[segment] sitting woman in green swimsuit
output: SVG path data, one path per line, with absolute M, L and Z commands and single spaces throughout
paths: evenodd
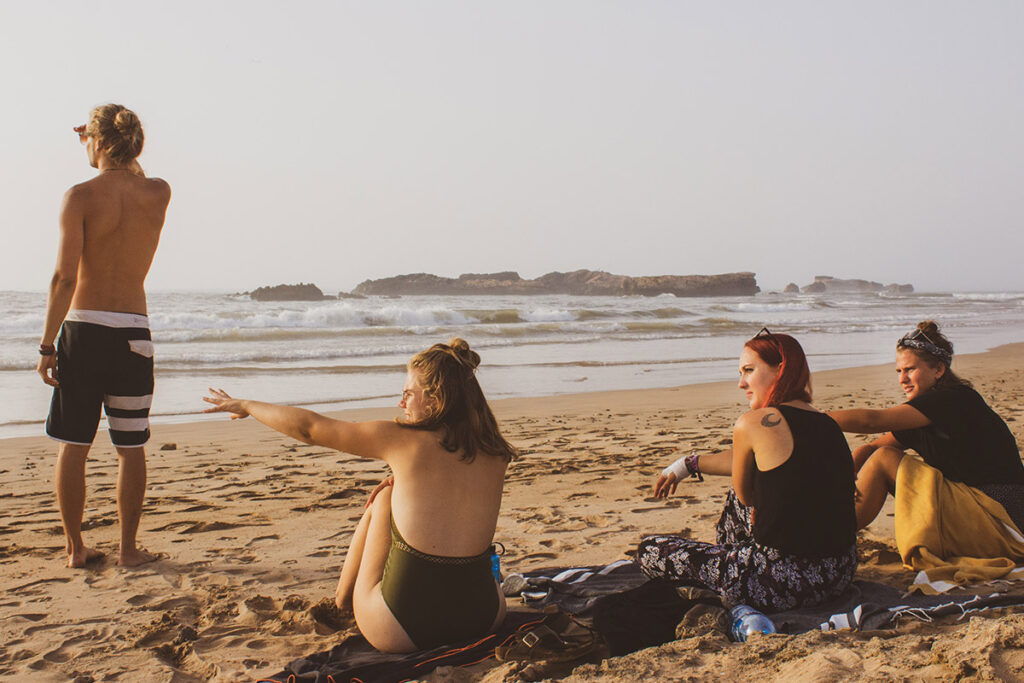
M 213 390 L 205 400 L 214 405 L 205 412 L 229 412 L 233 418 L 251 416 L 274 429 L 308 443 L 388 462 L 394 475 L 377 488 L 352 537 L 337 588 L 336 603 L 340 608 L 351 604 L 359 630 L 376 649 L 391 652 L 409 652 L 482 636 L 496 629 L 505 616 L 505 601 L 491 571 L 490 550 L 500 508 L 506 466 L 515 456 L 515 449 L 503 438 L 474 374 L 480 358 L 462 339 L 454 339 L 448 344 L 437 344 L 411 358 L 401 401 L 404 419 L 358 423 L 339 421 L 304 409 L 233 398 L 221 390 Z

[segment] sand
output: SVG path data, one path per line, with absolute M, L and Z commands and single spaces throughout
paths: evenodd
M 38 681 L 253 681 L 280 670 L 290 659 L 331 647 L 355 629 L 329 607 L 340 565 L 367 494 L 384 474 L 382 464 L 295 442 L 254 421 L 224 421 L 154 426 L 150 448 L 148 497 L 140 531 L 141 544 L 166 558 L 132 571 L 115 566 L 118 531 L 115 506 L 116 456 L 101 433 L 87 467 L 86 540 L 109 555 L 83 570 L 66 569 L 61 527 L 53 495 L 54 443 L 43 437 L 0 440 L 0 494 L 4 512 L 0 526 L 0 677 Z M 659 470 L 686 452 L 711 452 L 729 445 L 732 423 L 743 412 L 742 395 L 731 381 L 686 387 L 497 401 L 493 407 L 509 440 L 522 450 L 522 458 L 511 466 L 496 538 L 505 544 L 504 571 L 522 571 L 543 566 L 608 563 L 631 554 L 642 534 L 672 532 L 710 541 L 729 482 L 722 477 L 685 481 L 667 502 L 650 499 L 650 488 Z M 713 680 L 1024 679 L 1024 613 L 1002 610 L 956 622 L 908 624 L 887 632 L 775 635 L 736 645 L 708 636 L 681 640 L 568 672 L 568 681 Z M 955 369 L 974 383 L 1024 444 L 1024 343 L 957 359 Z M 902 400 L 891 364 L 815 374 L 816 405 L 824 409 L 857 406 L 878 407 Z M 877 521 L 860 535 L 861 576 L 905 588 L 914 576 L 901 566 L 892 540 L 891 501 Z M 515 681 L 519 667 L 488 662 L 468 670 L 439 670 L 429 677 L 436 681 Z M 396 409 L 338 412 L 345 419 L 391 418 Z M 852 447 L 866 439 L 851 436 Z

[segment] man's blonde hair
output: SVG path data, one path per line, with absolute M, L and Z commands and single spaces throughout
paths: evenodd
M 144 135 L 141 123 L 136 114 L 122 105 L 114 104 L 105 104 L 92 109 L 86 129 L 87 134 L 95 138 L 99 147 L 105 151 L 112 161 L 118 164 L 128 164 L 142 153 L 144 142 Z

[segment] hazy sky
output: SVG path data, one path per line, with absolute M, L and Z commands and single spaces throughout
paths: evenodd
M 755 271 L 763 289 L 808 282 L 817 274 L 911 283 L 923 290 L 1024 290 L 1024 3 L 1017 0 L 796 2 L 571 1 L 459 2 L 33 2 L 0 0 L 2 250 L 0 289 L 43 290 L 53 270 L 60 196 L 70 185 L 93 177 L 72 126 L 85 122 L 91 107 L 111 100 L 137 110 L 148 137 L 141 165 L 170 182 L 174 192 L 162 241 L 148 281 L 149 289 L 251 289 L 264 284 L 313 281 L 331 293 L 367 279 L 423 271 L 446 275 L 512 269 L 529 278 L 554 270 L 599 269 L 634 275 Z

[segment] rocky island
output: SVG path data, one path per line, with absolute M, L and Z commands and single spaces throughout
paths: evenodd
M 830 276 L 820 275 L 815 277 L 813 282 L 802 287 L 790 282 L 783 291 L 786 293 L 877 293 L 881 292 L 893 294 L 906 294 L 913 293 L 914 289 L 912 285 L 892 283 L 887 285 L 877 282 L 858 279 L 843 279 Z
M 744 296 L 756 294 L 759 290 L 753 272 L 744 272 L 713 275 L 670 275 L 634 277 L 590 270 L 579 270 L 570 272 L 551 272 L 534 279 L 525 279 L 513 271 L 482 274 L 468 273 L 453 279 L 425 273 L 410 274 L 362 282 L 353 290 L 355 294 L 392 296 L 401 295 L 534 295 L 557 294 L 592 296 L 607 295 L 636 295 L 653 296 L 661 294 L 672 294 L 679 297 Z
M 281 285 L 262 287 L 247 293 L 252 299 L 260 301 L 318 301 L 334 297 L 328 297 L 315 284 L 295 284 L 291 285 L 281 284 Z

